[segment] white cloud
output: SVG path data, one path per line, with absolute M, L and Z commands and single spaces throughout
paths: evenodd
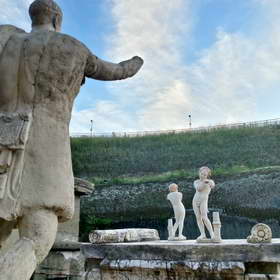
M 190 33 L 192 22 L 184 18 L 191 19 L 191 9 L 189 0 L 146 0 L 136 1 L 132 0 L 120 1 L 114 0 L 106 3 L 111 5 L 113 20 L 115 24 L 115 31 L 108 39 L 108 57 L 113 61 L 125 60 L 135 55 L 143 57 L 145 61 L 144 67 L 135 77 L 124 81 L 109 83 L 109 89 L 119 102 L 115 105 L 118 111 L 115 116 L 113 112 L 106 115 L 106 128 L 100 123 L 98 129 L 113 131 L 126 131 L 164 129 L 184 126 L 186 122 L 186 114 L 189 110 L 191 105 L 188 85 L 185 80 L 184 74 L 186 70 L 181 58 L 183 41 L 182 36 L 186 36 L 185 41 Z M 89 112 L 96 113 L 95 107 Z M 75 114 L 73 120 L 75 123 Z
M 111 86 L 111 91 L 120 98 L 120 105 L 125 112 L 131 103 L 135 108 L 135 111 L 129 112 L 129 117 L 134 119 L 135 129 L 145 130 L 156 129 L 178 128 L 184 126 L 186 121 L 186 113 L 190 111 L 191 103 L 190 89 L 185 78 L 186 68 L 183 62 L 182 55 L 182 47 L 190 35 L 192 24 L 191 15 L 192 9 L 189 0 L 149 0 L 135 1 L 131 0 L 123 1 L 118 1 L 114 0 L 112 6 L 112 12 L 116 25 L 116 30 L 108 42 L 108 53 L 112 59 L 116 60 L 116 58 L 126 59 L 137 54 L 144 58 L 145 62 L 144 66 L 138 74 L 130 80 L 127 80 Z
M 270 0 L 262 1 L 258 0 L 259 8 L 262 9 L 262 16 L 259 20 L 259 26 L 263 26 L 262 27 L 256 37 L 240 33 L 227 33 L 218 29 L 216 42 L 202 53 L 199 60 L 190 67 L 188 74 L 192 77 L 191 84 L 193 91 L 193 96 L 198 97 L 193 100 L 195 104 L 202 104 L 206 101 L 211 111 L 203 115 L 203 121 L 209 120 L 222 123 L 226 122 L 243 121 L 258 119 L 265 119 L 263 116 L 276 117 L 276 115 L 270 115 L 270 108 L 263 108 L 264 101 L 268 104 L 270 99 L 270 106 L 273 107 L 274 103 L 280 101 L 274 99 L 275 93 L 271 90 L 280 89 L 280 82 L 279 78 L 280 68 L 280 39 L 278 28 L 280 21 L 280 5 L 279 1 Z M 199 107 L 197 113 L 202 113 Z M 206 110 L 206 103 L 204 107 L 204 113 Z M 262 110 L 262 114 L 258 113 Z
M 217 29 L 217 37 L 213 45 L 201 52 L 197 61 L 190 65 L 186 65 L 182 58 L 182 45 L 191 37 L 192 17 L 191 1 L 174 1 L 164 0 L 145 0 L 136 2 L 131 0 L 125 1 L 113 1 L 112 11 L 116 24 L 116 30 L 108 44 L 109 53 L 112 58 L 120 57 L 124 59 L 135 54 L 141 55 L 145 60 L 145 66 L 138 75 L 132 79 L 111 86 L 111 90 L 120 100 L 119 107 L 128 117 L 134 119 L 135 130 L 147 130 L 183 128 L 187 123 L 187 116 L 191 111 L 195 126 L 229 122 L 246 121 L 263 118 L 258 113 L 262 98 L 269 93 L 270 88 L 279 88 L 280 58 L 280 38 L 278 30 L 280 19 L 280 6 L 278 0 L 254 0 L 256 7 L 261 10 L 257 28 L 261 26 L 261 31 L 250 34 L 226 32 L 221 28 Z M 126 110 L 129 104 L 136 104 L 135 111 L 131 112 Z
M 24 30 L 29 31 L 30 29 L 30 22 L 28 13 L 28 9 L 30 4 L 33 0 L 0 0 L 1 11 L 0 16 L 0 24 L 11 24 L 24 29 Z

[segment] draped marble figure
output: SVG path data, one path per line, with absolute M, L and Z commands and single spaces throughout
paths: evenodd
M 74 184 L 71 161 L 69 126 L 73 102 L 86 78 L 107 81 L 111 81 L 129 78 L 136 74 L 143 64 L 143 60 L 139 56 L 117 64 L 104 61 L 95 56 L 84 44 L 70 36 L 60 33 L 62 21 L 62 12 L 59 6 L 52 0 L 36 0 L 30 6 L 29 12 L 32 22 L 32 30 L 29 34 L 23 30 L 11 25 L 0 25 L 0 246 L 9 236 L 14 226 L 19 229 L 20 239 L 6 254 L 0 253 L 0 262 L 1 280 L 24 280 L 30 278 L 37 264 L 45 258 L 54 243 L 58 222 L 63 222 L 71 219 L 74 209 Z

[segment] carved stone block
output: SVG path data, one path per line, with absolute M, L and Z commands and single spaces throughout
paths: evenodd
M 212 226 L 213 224 L 214 238 L 213 237 L 212 242 L 217 243 L 218 243 L 222 242 L 221 233 L 221 223 L 220 219 L 219 212 L 213 212 L 213 222 Z
M 29 125 L 30 127 L 31 116 L 26 113 L 0 113 L 0 150 L 7 149 L 23 149 L 24 145 L 26 142 L 28 135 Z
M 151 241 L 160 240 L 159 235 L 157 230 L 153 229 L 120 229 L 118 230 L 96 230 L 90 233 L 89 235 L 89 239 L 91 243 L 115 243 L 130 242 Z
M 251 235 L 247 237 L 247 242 L 252 243 L 270 243 L 272 238 L 272 232 L 269 226 L 265 224 L 261 223 L 254 225 L 253 228 L 251 230 Z

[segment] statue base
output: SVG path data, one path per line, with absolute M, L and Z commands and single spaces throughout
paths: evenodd
M 169 236 L 168 241 L 184 241 L 188 239 L 184 236 L 180 236 L 182 237 L 170 237 Z
M 279 257 L 280 245 L 280 239 L 273 239 L 271 244 L 251 244 L 243 240 L 224 240 L 219 244 L 210 243 L 206 244 L 197 243 L 196 240 L 189 240 L 180 242 L 160 241 L 129 243 L 105 244 L 82 244 L 81 249 L 86 259 L 87 266 L 87 275 L 90 275 L 89 280 L 104 279 L 125 279 L 136 280 L 165 279 L 175 279 L 198 280 L 202 279 L 225 280 L 242 280 L 269 279 L 280 279 L 280 261 Z
M 221 243 L 222 241 L 222 239 L 218 239 L 212 238 L 214 239 L 206 238 L 199 238 L 195 240 L 197 241 L 195 242 L 200 243 Z

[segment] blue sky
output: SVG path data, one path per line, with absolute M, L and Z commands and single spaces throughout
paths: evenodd
M 139 74 L 131 79 L 118 82 L 104 82 L 87 80 L 75 102 L 71 124 L 71 132 L 89 132 L 91 119 L 96 132 L 157 130 L 186 128 L 188 124 L 187 117 L 191 113 L 194 127 L 214 124 L 260 120 L 279 117 L 280 61 L 280 0 L 79 0 L 56 0 L 64 12 L 63 32 L 75 37 L 83 42 L 99 57 L 114 62 L 125 60 L 135 55 L 144 57 L 145 65 Z M 0 0 L 1 7 L 0 24 L 11 23 L 30 31 L 27 9 L 32 0 Z

